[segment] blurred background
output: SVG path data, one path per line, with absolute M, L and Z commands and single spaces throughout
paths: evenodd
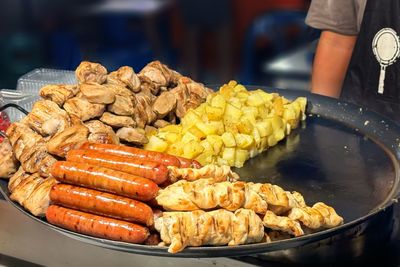
M 124 65 L 132 66 L 137 73 L 150 61 L 157 59 L 184 74 L 206 84 L 219 84 L 234 78 L 244 84 L 266 85 L 275 87 L 307 90 L 309 86 L 312 60 L 319 32 L 306 26 L 304 20 L 311 0 L 113 0 L 57 0 L 0 0 L 0 88 L 15 88 L 19 77 L 36 68 L 49 68 L 74 70 L 83 59 L 102 63 L 109 71 Z

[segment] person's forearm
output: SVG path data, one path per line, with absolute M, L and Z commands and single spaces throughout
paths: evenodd
M 357 36 L 347 36 L 327 31 L 323 31 L 317 47 L 316 53 L 313 66 L 311 86 L 311 92 L 314 93 L 328 96 L 338 98 L 340 95 L 344 78 L 346 74 L 348 66 L 356 40 Z

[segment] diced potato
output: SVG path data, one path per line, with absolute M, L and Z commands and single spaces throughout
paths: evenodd
M 231 104 L 227 103 L 225 108 L 224 119 L 225 120 L 229 121 L 233 121 L 237 122 L 241 116 L 242 115 L 242 111 Z
M 212 154 L 216 155 L 220 154 L 223 146 L 223 141 L 221 136 L 215 135 L 209 135 L 206 140 L 208 141 L 213 149 L 214 153 Z
M 263 105 L 264 103 L 263 99 L 256 93 L 251 93 L 248 98 L 246 103 L 247 105 L 257 107 Z
M 247 149 L 254 144 L 254 140 L 252 136 L 246 134 L 242 134 L 239 133 L 235 134 L 235 139 L 237 147 L 241 148 L 242 149 Z
M 165 132 L 178 133 L 182 133 L 182 129 L 181 125 L 175 125 L 171 124 L 169 125 L 168 125 L 164 127 L 159 129 L 159 132 Z
M 183 147 L 183 154 L 182 156 L 186 158 L 192 159 L 196 157 L 201 154 L 204 150 L 204 149 L 199 143 L 195 141 L 192 141 L 188 143 Z
M 206 133 L 205 135 L 199 128 L 198 130 L 197 124 L 196 126 L 192 126 L 188 131 L 195 136 L 200 140 L 206 137 Z
M 164 152 L 167 148 L 168 147 L 168 143 L 161 139 L 155 136 L 151 136 L 148 143 L 144 145 L 144 149 L 152 151 Z
M 236 145 L 236 143 L 234 135 L 230 132 L 226 132 L 222 134 L 222 140 L 225 146 L 228 147 L 235 147 Z
M 228 162 L 228 165 L 233 166 L 234 166 L 235 162 L 235 148 L 231 148 L 225 147 L 223 151 L 222 158 Z
M 223 110 L 225 109 L 226 101 L 224 97 L 218 94 L 214 96 L 211 101 L 211 106 L 223 109 Z
M 244 165 L 244 163 L 248 158 L 249 160 L 249 151 L 241 149 L 237 149 L 235 153 L 235 167 L 240 168 Z
M 277 143 L 278 142 L 276 138 L 275 139 L 275 135 L 270 135 L 268 138 L 268 142 L 267 140 L 268 146 L 272 147 L 270 146 L 275 146 Z
M 172 144 L 178 141 L 179 140 L 180 140 L 181 135 L 176 133 L 170 132 L 165 135 L 165 139 L 168 143 Z
M 214 160 L 213 155 L 208 152 L 204 152 L 202 153 L 194 159 L 204 166 L 205 165 L 214 163 Z
M 215 134 L 216 133 L 216 129 L 212 127 L 213 126 L 207 124 L 203 122 L 198 122 L 196 125 L 196 126 L 200 131 L 204 133 L 205 136 L 212 134 Z
M 206 109 L 207 116 L 209 120 L 214 120 L 214 121 L 222 119 L 224 112 L 224 110 L 220 107 L 207 106 Z
M 275 111 L 275 114 L 278 116 L 282 116 L 284 110 L 283 103 L 283 99 L 280 97 L 279 97 L 275 99 L 273 103 L 273 107 Z
M 236 93 L 236 97 L 240 99 L 240 100 L 244 102 L 247 101 L 248 96 L 249 98 L 249 93 L 246 91 L 240 91 Z
M 237 124 L 237 128 L 240 133 L 247 134 L 251 134 L 253 130 L 254 127 L 249 118 L 242 117 L 240 122 Z
M 199 138 L 190 132 L 188 132 L 190 131 L 186 132 L 183 136 L 181 140 L 184 143 L 188 143 L 192 141 L 199 141 Z
M 235 97 L 233 97 L 229 99 L 229 103 L 238 109 L 241 109 L 242 107 L 242 103 L 240 99 Z
M 165 152 L 169 154 L 174 155 L 180 156 L 183 155 L 183 149 L 184 145 L 180 142 L 175 143 L 171 144 Z
M 244 92 L 247 93 L 247 92 L 246 88 L 242 85 L 241 84 L 237 84 L 233 89 L 233 90 L 236 94 L 240 92 Z
M 256 127 L 261 137 L 265 137 L 271 135 L 273 131 L 272 125 L 270 120 L 263 120 L 265 121 L 260 121 L 256 123 Z
M 209 125 L 215 129 L 215 133 L 219 135 L 222 135 L 225 131 L 225 127 L 223 121 L 212 121 L 208 122 Z
M 276 142 L 278 142 L 282 140 L 285 136 L 284 130 L 282 129 L 280 129 L 274 132 L 275 139 L 278 141 Z
M 266 91 L 258 90 L 257 91 L 259 95 L 263 100 L 265 103 L 270 102 L 273 100 L 273 95 L 265 92 Z
M 255 118 L 257 118 L 257 117 L 259 114 L 257 107 L 252 107 L 246 106 L 242 108 L 243 117 L 244 116 L 251 116 Z

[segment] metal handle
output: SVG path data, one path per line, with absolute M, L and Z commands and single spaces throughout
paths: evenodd
M 379 94 L 383 94 L 384 90 L 384 84 L 385 76 L 385 72 L 386 66 L 382 65 L 381 66 L 379 81 L 378 92 Z
M 0 112 L 5 110 L 6 109 L 11 107 L 17 109 L 26 115 L 27 115 L 30 113 L 22 107 L 16 104 L 12 103 L 9 103 L 5 105 L 0 107 Z

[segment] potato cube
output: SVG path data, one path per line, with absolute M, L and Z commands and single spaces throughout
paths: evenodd
M 208 135 L 206 139 L 209 143 L 211 146 L 213 150 L 213 154 L 216 155 L 220 154 L 223 146 L 223 141 L 221 136 L 215 135 Z
M 199 138 L 195 135 L 188 131 L 188 132 L 185 133 L 182 137 L 181 141 L 184 143 L 188 143 L 192 141 L 199 141 Z
M 238 108 L 234 106 L 231 104 L 227 103 L 225 108 L 224 119 L 224 120 L 238 122 L 240 117 L 241 117 L 242 113 L 242 111 Z
M 226 103 L 226 101 L 223 96 L 222 96 L 218 94 L 214 96 L 211 101 L 211 106 L 214 107 L 220 108 L 224 111 Z
M 164 132 L 181 133 L 182 131 L 182 127 L 179 125 L 175 125 L 171 124 L 159 129 L 159 132 Z
M 182 156 L 186 158 L 192 159 L 196 157 L 201 153 L 202 153 L 204 149 L 199 143 L 195 141 L 192 141 L 183 146 L 183 154 Z
M 240 149 L 238 149 L 236 150 L 235 159 L 235 167 L 239 168 L 243 166 L 245 161 L 248 159 L 249 159 L 249 151 Z
M 221 137 L 223 142 L 226 147 L 234 147 L 236 146 L 236 142 L 234 136 L 231 132 L 225 132 Z
M 265 137 L 271 135 L 273 131 L 272 125 L 270 120 L 263 120 L 265 121 L 260 121 L 256 123 L 256 127 L 261 137 Z
M 246 134 L 242 134 L 239 133 L 235 134 L 235 139 L 237 147 L 241 148 L 242 149 L 247 149 L 254 144 L 254 140 L 252 136 Z
M 219 107 L 207 106 L 206 109 L 207 118 L 210 120 L 215 120 L 213 121 L 220 120 L 221 120 L 223 116 L 224 112 L 224 110 L 223 109 Z
M 234 166 L 235 162 L 235 148 L 231 148 L 225 147 L 223 151 L 222 158 L 228 162 L 228 165 L 233 166 Z
M 215 129 L 215 133 L 219 135 L 222 135 L 225 131 L 225 127 L 223 122 L 221 121 L 211 121 L 207 123 L 209 124 L 209 125 Z
M 249 96 L 246 102 L 247 105 L 257 107 L 263 105 L 264 103 L 263 99 L 256 93 L 252 92 Z
M 151 136 L 148 143 L 144 145 L 144 149 L 152 151 L 164 152 L 167 148 L 168 147 L 168 143 L 161 139 L 155 136 Z
M 215 134 L 216 133 L 216 129 L 210 125 L 203 122 L 198 122 L 196 125 L 197 128 L 206 136 L 211 134 Z

